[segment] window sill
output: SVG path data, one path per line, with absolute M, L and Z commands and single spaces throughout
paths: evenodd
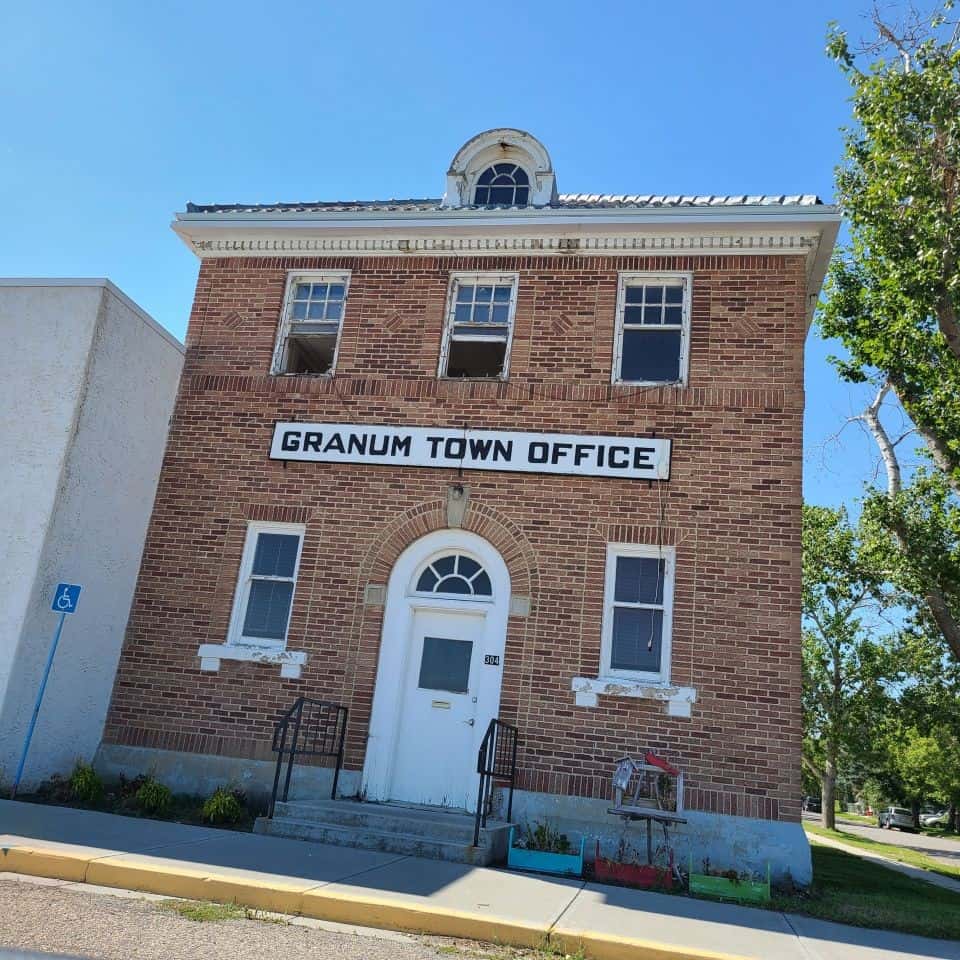
M 330 379 L 334 378 L 334 371 L 330 370 L 325 372 L 298 372 L 276 371 L 271 371 L 270 375 L 274 377 L 293 378 Z
M 273 647 L 250 644 L 201 644 L 196 655 L 200 658 L 200 669 L 204 672 L 219 672 L 221 660 L 228 660 L 279 665 L 281 678 L 300 679 L 301 670 L 307 659 L 307 653 Z
M 671 387 L 679 389 L 686 388 L 687 384 L 684 380 L 670 381 L 635 381 L 613 380 L 611 386 L 627 388 L 644 387 Z
M 577 705 L 592 708 L 597 706 L 599 695 L 657 700 L 666 702 L 667 715 L 678 717 L 690 717 L 691 707 L 697 698 L 696 688 L 680 687 L 653 681 L 636 680 L 625 678 L 601 678 L 574 677 L 571 684 L 571 690 L 575 693 Z

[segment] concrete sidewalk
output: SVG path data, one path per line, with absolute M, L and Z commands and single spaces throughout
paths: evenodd
M 548 942 L 572 954 L 581 947 L 592 960 L 702 960 L 906 960 L 910 958 L 960 959 L 960 943 L 855 928 L 776 912 L 438 861 L 62 808 L 0 801 L 0 870 L 197 899 L 232 901 L 252 907 L 359 925 L 532 946 Z

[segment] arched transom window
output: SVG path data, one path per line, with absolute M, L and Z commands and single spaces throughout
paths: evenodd
M 415 588 L 418 593 L 442 594 L 459 596 L 492 597 L 492 588 L 489 575 L 478 562 L 465 555 L 453 553 L 436 558 L 424 568 L 417 579 Z
M 490 166 L 480 174 L 475 187 L 474 204 L 481 206 L 494 206 L 498 205 L 515 206 L 527 206 L 529 196 L 529 179 L 525 169 L 513 163 L 502 162 Z

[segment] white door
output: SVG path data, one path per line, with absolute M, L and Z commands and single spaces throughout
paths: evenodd
M 394 564 L 388 586 L 361 790 L 368 800 L 440 805 L 469 810 L 475 809 L 478 778 L 476 771 L 477 752 L 490 720 L 498 716 L 510 597 L 510 576 L 503 559 L 492 546 L 476 534 L 459 529 L 434 531 L 408 546 Z
M 390 796 L 393 800 L 472 810 L 476 803 L 476 758 L 482 735 L 498 707 L 500 667 L 485 664 L 486 611 L 478 604 L 477 609 L 414 607 L 405 674 L 401 679 L 403 690 Z

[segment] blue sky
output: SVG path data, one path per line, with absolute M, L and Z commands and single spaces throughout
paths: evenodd
M 11 276 L 108 276 L 177 336 L 184 336 L 198 263 L 169 229 L 172 214 L 188 201 L 254 201 L 439 196 L 452 153 L 470 136 L 492 126 L 517 126 L 533 132 L 550 149 L 561 191 L 665 193 L 816 193 L 828 200 L 848 109 L 846 83 L 823 52 L 827 22 L 834 18 L 859 36 L 867 0 L 773 4 L 769 0 L 511 3 L 282 2 L 39 3 L 8 5 L 0 16 L 0 202 L 6 225 L 0 233 L 0 273 Z M 855 497 L 873 462 L 873 447 L 855 429 L 847 430 L 839 446 L 822 444 L 862 402 L 863 391 L 840 385 L 824 358 L 830 350 L 812 335 L 808 345 L 807 498 L 825 504 Z

